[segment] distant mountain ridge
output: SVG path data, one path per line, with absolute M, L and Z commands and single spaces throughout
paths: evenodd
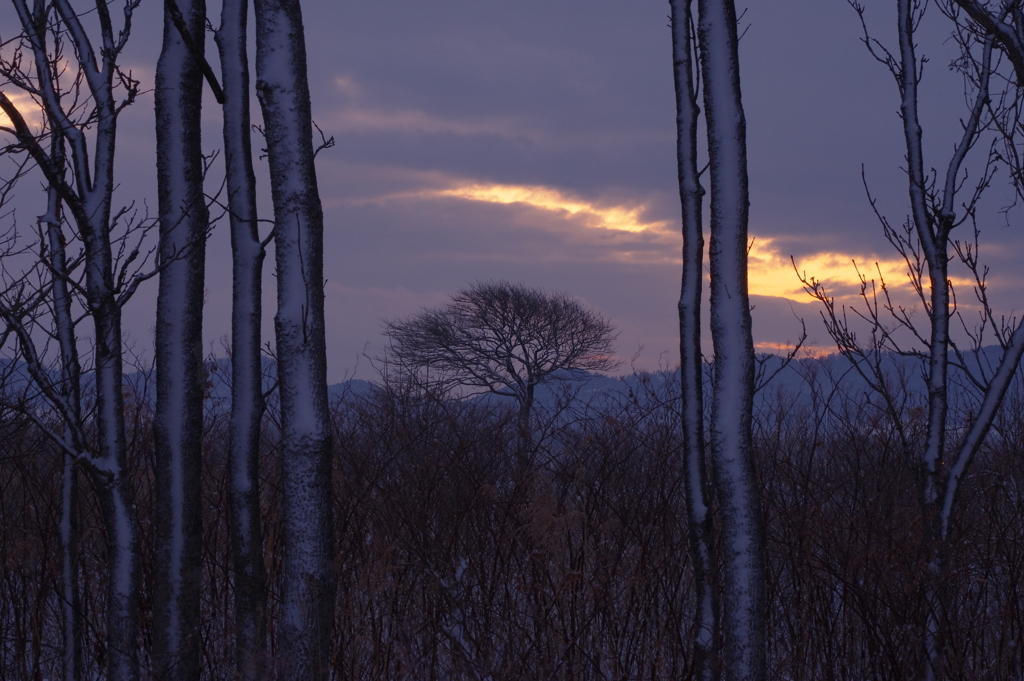
M 799 358 L 787 363 L 778 355 L 759 355 L 757 368 L 759 389 L 755 396 L 755 409 L 762 409 L 783 399 L 791 406 L 809 406 L 815 389 L 820 396 L 838 391 L 849 397 L 871 397 L 875 392 L 845 357 L 836 354 L 818 358 Z M 644 392 L 677 391 L 679 375 L 678 368 L 653 372 L 641 372 L 615 377 L 592 373 L 577 379 L 554 379 L 538 386 L 536 396 L 537 408 L 552 408 L 569 393 L 580 403 L 626 399 Z M 926 388 L 920 359 L 886 352 L 881 361 L 893 386 L 911 399 L 924 397 Z M 206 399 L 215 404 L 230 404 L 230 358 L 218 358 L 206 364 L 207 380 Z M 361 379 L 350 379 L 327 386 L 330 402 L 364 398 L 380 387 L 378 383 Z M 32 385 L 26 363 L 6 357 L 0 357 L 0 377 L 5 377 L 7 388 L 17 392 Z M 972 369 L 994 371 L 1003 351 L 997 346 L 988 346 L 979 352 L 965 353 L 965 359 Z M 151 370 L 125 373 L 125 384 L 151 400 L 155 399 L 155 377 Z M 968 381 L 957 379 L 960 370 L 952 370 L 949 391 L 951 406 L 974 399 L 977 392 Z M 271 391 L 276 379 L 276 362 L 264 358 L 264 391 Z M 467 398 L 500 404 L 511 399 L 485 393 Z M 712 365 L 705 364 L 705 397 L 711 398 Z M 92 383 L 91 372 L 83 373 L 83 388 L 88 389 Z M 1024 372 L 1019 367 L 1014 385 L 1020 387 Z M 59 372 L 51 370 L 52 380 L 59 381 Z

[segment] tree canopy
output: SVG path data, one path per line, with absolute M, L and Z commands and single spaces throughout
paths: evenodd
M 425 310 L 407 319 L 385 322 L 389 342 L 389 360 L 400 368 L 445 389 L 465 386 L 475 393 L 488 392 L 514 398 L 522 404 L 531 403 L 534 386 L 547 380 L 579 377 L 586 372 L 612 370 L 620 364 L 613 356 L 613 344 L 617 334 L 614 326 L 600 314 L 588 309 L 580 302 L 562 293 L 549 293 L 505 280 L 475 284 L 459 291 L 445 306 Z

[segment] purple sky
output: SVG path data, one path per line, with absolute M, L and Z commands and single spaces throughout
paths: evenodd
M 627 360 L 643 347 L 635 366 L 644 370 L 678 363 L 676 306 L 681 265 L 668 2 L 628 0 L 519 0 L 513 3 L 484 0 L 401 0 L 342 3 L 320 0 L 303 3 L 315 120 L 338 144 L 318 157 L 319 184 L 326 215 L 326 298 L 330 381 L 374 375 L 365 357 L 380 352 L 380 319 L 406 316 L 475 280 L 508 279 L 579 297 L 619 325 L 618 353 Z M 863 48 L 856 14 L 841 0 L 796 0 L 752 5 L 742 19 L 741 74 L 748 129 L 751 206 L 751 280 L 755 342 L 764 350 L 797 339 L 800 316 L 807 321 L 811 342 L 827 348 L 829 341 L 789 265 L 789 255 L 840 294 L 852 293 L 851 257 L 870 266 L 878 260 L 891 283 L 906 281 L 865 199 L 860 165 L 891 222 L 901 223 L 906 212 L 898 97 L 892 78 Z M 961 79 L 946 69 L 952 56 L 944 18 L 934 11 L 920 41 L 931 58 L 924 83 L 925 133 L 933 165 L 943 168 L 964 111 Z M 146 197 L 155 213 L 155 173 L 152 160 L 152 95 L 124 114 L 120 155 L 121 199 Z M 1011 307 L 1020 285 L 1021 236 L 998 211 L 1007 199 L 994 194 L 982 221 L 997 299 Z M 219 227 L 209 243 L 206 334 L 210 349 L 222 355 L 219 339 L 229 333 L 230 258 L 226 225 Z M 159 44 L 159 3 L 145 0 L 129 62 L 137 77 L 150 84 Z M 144 352 L 152 345 L 154 284 L 127 308 L 126 326 Z M 893 43 L 894 2 L 866 1 L 872 27 L 884 42 Z M 219 148 L 219 115 L 207 92 L 207 150 Z M 274 305 L 272 259 L 267 259 L 265 333 L 271 339 Z M 268 197 L 265 162 L 258 163 L 262 192 Z

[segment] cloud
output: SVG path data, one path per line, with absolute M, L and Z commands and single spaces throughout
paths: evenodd
M 345 133 L 376 132 L 434 134 L 443 133 L 465 136 L 492 136 L 540 140 L 541 135 L 523 126 L 521 122 L 506 116 L 487 116 L 474 118 L 438 116 L 417 108 L 375 105 L 363 86 L 352 74 L 334 76 L 333 84 L 342 101 L 325 118 L 325 125 L 329 126 L 332 133 Z
M 427 190 L 415 193 L 422 198 L 455 198 L 469 201 L 505 205 L 515 205 L 546 212 L 572 223 L 610 233 L 627 233 L 649 237 L 644 243 L 619 239 L 604 239 L 603 243 L 614 253 L 613 258 L 620 261 L 647 261 L 651 259 L 682 264 L 678 249 L 680 238 L 672 221 L 647 219 L 649 207 L 640 201 L 615 203 L 607 200 L 586 198 L 548 186 L 468 182 L 461 182 L 445 188 Z M 869 281 L 883 281 L 902 298 L 912 295 L 906 264 L 901 257 L 883 258 L 871 253 L 820 251 L 801 256 L 796 264 L 801 274 L 823 283 L 828 294 L 841 299 L 859 297 L 862 275 Z M 784 254 L 774 238 L 754 236 L 747 256 L 750 293 L 807 303 L 810 299 L 799 278 L 789 255 Z M 951 277 L 958 286 L 972 285 L 968 279 Z
M 790 256 L 783 254 L 775 239 L 762 237 L 752 240 L 748 258 L 749 282 L 750 291 L 759 295 L 779 297 L 799 302 L 807 302 L 809 298 L 796 274 L 821 283 L 827 295 L 843 302 L 859 299 L 863 277 L 868 284 L 875 283 L 880 293 L 882 281 L 894 299 L 909 307 L 917 303 L 917 299 L 911 283 L 906 262 L 900 257 L 880 257 L 876 254 L 824 251 L 803 255 L 793 261 Z M 975 284 L 972 278 L 950 275 L 949 280 L 960 290 L 971 290 Z
M 519 204 L 569 217 L 588 227 L 637 233 L 664 230 L 669 226 L 666 221 L 645 221 L 643 215 L 647 208 L 644 204 L 620 205 L 591 202 L 550 187 L 534 185 L 520 185 L 485 183 L 466 183 L 444 189 L 427 191 L 423 196 L 453 197 L 473 201 L 500 204 Z
M 755 352 L 760 353 L 788 356 L 793 352 L 795 346 L 795 342 L 780 342 L 765 341 L 754 343 Z M 808 357 L 813 358 L 823 358 L 836 354 L 836 350 L 834 346 L 822 346 L 805 342 L 800 347 L 796 355 L 797 357 L 802 358 Z
M 450 133 L 469 136 L 488 135 L 507 137 L 538 137 L 518 127 L 511 120 L 496 118 L 488 118 L 477 120 L 462 120 L 439 118 L 417 109 L 383 109 L 371 107 L 346 106 L 332 113 L 328 120 L 331 130 L 338 133 L 371 131 L 377 132 L 432 133 Z
M 783 254 L 775 239 L 760 237 L 752 240 L 748 258 L 750 292 L 762 295 L 779 297 L 806 303 L 809 298 L 798 275 L 821 282 L 830 295 L 842 298 L 859 295 L 861 283 L 860 275 L 864 275 L 869 281 L 883 278 L 887 286 L 897 287 L 908 283 L 906 264 L 901 258 L 881 258 L 873 254 L 823 251 L 803 255 L 794 260 L 790 256 Z
M 370 207 L 380 215 L 391 215 L 387 230 L 407 230 L 404 238 L 420 239 L 428 228 L 435 235 L 417 252 L 420 258 L 428 253 L 452 260 L 512 261 L 518 259 L 525 263 L 574 262 L 678 265 L 679 237 L 669 220 L 659 220 L 657 207 L 648 198 L 585 196 L 554 186 L 487 182 L 435 172 L 401 174 L 397 187 L 382 188 L 379 182 L 366 187 L 358 198 L 333 198 L 328 204 L 343 210 L 352 210 L 364 220 Z
M 561 253 L 549 242 L 545 247 L 545 260 L 583 258 L 640 264 L 660 263 L 681 266 L 679 231 L 674 220 L 655 219 L 660 211 L 646 200 L 586 196 L 554 186 L 500 183 L 453 177 L 443 173 L 406 173 L 405 181 L 420 187 L 342 202 L 384 205 L 404 201 L 457 201 L 512 211 L 512 224 L 545 232 L 562 240 L 565 247 Z M 871 252 L 819 251 L 803 254 L 796 259 L 796 266 L 778 238 L 754 235 L 747 255 L 750 294 L 779 298 L 804 303 L 811 301 L 796 272 L 821 282 L 827 294 L 842 301 L 859 298 L 862 274 L 869 282 L 883 280 L 891 292 L 908 304 L 913 304 L 906 264 L 901 257 L 881 257 Z M 961 277 L 951 277 L 957 287 L 972 286 L 972 281 Z
M 40 129 L 43 123 L 44 118 L 42 106 L 28 93 L 11 88 L 5 88 L 4 93 L 20 113 L 30 128 Z M 0 127 L 13 128 L 12 120 L 0 109 Z

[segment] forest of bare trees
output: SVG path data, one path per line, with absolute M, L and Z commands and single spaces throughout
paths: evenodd
M 371 393 L 340 395 L 331 408 L 336 584 L 328 674 L 339 679 L 692 678 L 696 595 L 688 552 L 682 476 L 679 383 L 672 375 L 652 374 L 600 403 L 550 401 L 538 411 L 533 472 L 517 475 L 515 405 L 451 401 L 382 386 Z M 836 358 L 797 362 L 801 388 L 766 394 L 753 419 L 754 452 L 766 522 L 766 659 L 771 679 L 907 679 L 919 676 L 922 645 L 918 624 L 927 610 L 919 595 L 922 532 L 915 481 L 893 424 L 865 399 L 864 387 L 839 380 L 847 367 Z M 1024 595 L 1023 394 L 1018 383 L 996 424 L 999 435 L 975 462 L 974 474 L 964 484 L 947 548 L 949 602 L 943 613 L 944 664 L 950 678 L 1016 679 L 1024 672 L 1024 634 L 1020 604 Z M 4 458 L 0 471 L 3 502 L 0 664 L 6 678 L 54 678 L 61 667 L 59 518 L 62 462 L 43 432 L 25 419 L 5 414 L 2 436 L 24 456 Z M 202 479 L 204 543 L 200 610 L 201 678 L 231 678 L 237 633 L 230 522 L 230 407 L 223 401 L 207 404 Z M 277 473 L 282 454 L 279 408 L 272 399 L 260 430 L 261 516 L 265 553 L 269 665 L 288 654 L 279 631 L 284 583 L 282 489 Z M 79 501 L 84 678 L 103 672 L 107 653 L 104 619 L 105 553 L 97 498 L 86 492 Z M 131 492 L 139 511 L 142 585 L 155 583 L 153 411 L 142 382 L 126 391 Z M 140 602 L 140 665 L 148 674 L 153 601 L 147 588 Z M 903 425 L 923 432 L 925 413 L 919 401 L 906 405 Z
M 832 679 L 1020 679 L 1024 674 L 1024 321 L 994 308 L 980 248 L 992 219 L 983 198 L 1003 176 L 1014 200 L 1023 202 L 1024 8 L 1015 0 L 894 0 L 896 24 L 882 33 L 867 6 L 848 0 L 869 54 L 893 77 L 902 128 L 909 216 L 892 223 L 867 192 L 881 231 L 906 266 L 917 307 L 893 298 L 890 284 L 862 269 L 860 300 L 844 306 L 814 272 L 794 272 L 818 307 L 837 353 L 827 356 L 755 354 L 747 273 L 749 196 L 740 32 L 734 0 L 671 0 L 664 72 L 672 55 L 683 263 L 679 304 L 680 368 L 632 375 L 592 392 L 578 382 L 617 368 L 614 325 L 572 298 L 506 282 L 480 282 L 455 294 L 447 306 L 383 325 L 390 342 L 377 382 L 328 391 L 324 291 L 324 217 L 314 160 L 333 140 L 314 130 L 300 1 L 254 0 L 255 81 L 251 83 L 247 1 L 225 0 L 215 29 L 203 0 L 165 0 L 161 53 L 155 68 L 157 215 L 115 201 L 118 119 L 143 86 L 120 62 L 141 0 L 83 5 L 67 0 L 12 0 L 18 31 L 0 36 L 0 206 L 42 182 L 39 221 L 0 232 L 0 679 L 289 679 L 569 679 L 827 680 Z M 947 159 L 927 159 L 918 91 L 924 63 L 915 39 L 925 12 L 940 12 L 960 56 L 954 64 L 966 87 L 948 100 L 965 111 Z M 230 359 L 203 357 L 204 276 L 212 207 L 224 213 L 233 251 Z M 156 290 L 154 366 L 140 362 L 122 332 L 122 308 L 148 285 Z M 202 149 L 203 93 L 222 118 L 223 185 Z M 257 129 L 265 146 L 273 220 L 259 220 L 251 135 Z M 273 343 L 261 339 L 262 265 L 272 243 L 276 289 Z M 206 57 L 205 32 L 213 32 L 221 74 Z M 952 267 L 965 274 L 973 291 L 954 288 Z M 709 274 L 710 319 L 702 319 L 705 274 Z M 252 96 L 260 103 L 262 127 L 250 120 Z M 976 298 L 974 318 L 956 302 Z

